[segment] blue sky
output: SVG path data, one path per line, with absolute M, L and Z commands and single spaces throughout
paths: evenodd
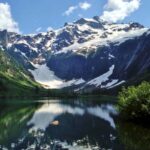
M 11 9 L 11 15 L 14 20 L 18 23 L 19 29 L 22 33 L 34 33 L 37 31 L 35 30 L 42 31 L 46 31 L 48 27 L 52 27 L 52 28 L 56 29 L 64 25 L 65 22 L 72 22 L 82 17 L 84 17 L 89 18 L 97 15 L 100 16 L 102 15 L 104 10 L 104 6 L 109 1 L 105 0 L 0 0 L 0 3 L 8 3 Z M 140 7 L 131 13 L 123 20 L 119 20 L 119 21 L 124 22 L 136 21 L 148 27 L 150 27 L 150 0 L 141 0 L 140 5 Z M 73 12 L 66 15 L 65 13 L 69 8 L 70 7 L 74 7 Z M 83 6 L 84 3 L 88 3 L 89 5 Z

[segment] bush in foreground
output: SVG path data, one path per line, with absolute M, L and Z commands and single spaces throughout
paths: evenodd
M 123 89 L 119 94 L 119 100 L 118 107 L 121 117 L 125 118 L 125 119 L 141 121 L 139 120 L 145 120 L 149 119 L 150 115 L 150 83 L 146 82 L 143 82 L 143 83 L 136 87 L 134 86 L 128 87 L 127 89 L 123 88 Z

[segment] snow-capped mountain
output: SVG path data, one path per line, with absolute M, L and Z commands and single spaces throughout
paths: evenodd
M 43 84 L 47 87 L 54 88 L 60 88 L 70 86 L 74 86 L 76 91 L 82 89 L 89 87 L 98 88 L 112 88 L 125 82 L 137 76 L 150 70 L 150 30 L 137 23 L 122 24 L 118 24 L 105 22 L 98 17 L 94 17 L 91 19 L 83 18 L 75 22 L 71 23 L 65 23 L 64 27 L 57 30 L 52 30 L 44 33 L 40 33 L 31 35 L 23 35 L 15 33 L 7 33 L 7 31 L 0 31 L 0 44 L 7 48 L 8 52 L 19 62 L 23 64 L 26 69 L 31 72 L 35 79 L 37 81 Z

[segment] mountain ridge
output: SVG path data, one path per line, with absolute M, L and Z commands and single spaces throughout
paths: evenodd
M 150 46 L 149 44 L 150 38 L 150 29 L 146 28 L 138 23 L 123 24 L 119 24 L 111 23 L 104 22 L 97 17 L 91 18 L 93 19 L 82 18 L 75 22 L 71 23 L 66 23 L 63 28 L 55 31 L 49 31 L 45 33 L 39 33 L 35 35 L 21 35 L 14 33 L 7 33 L 7 38 L 6 42 L 2 42 L 6 48 L 7 44 L 8 53 L 16 59 L 20 63 L 26 68 L 26 70 L 30 71 L 36 80 L 40 83 L 47 84 L 46 87 L 55 88 L 65 87 L 70 86 L 74 86 L 76 91 L 85 88 L 89 87 L 96 88 L 110 88 L 116 86 L 129 80 L 149 70 L 150 62 L 149 56 L 150 56 L 149 50 Z M 44 71 L 49 73 L 49 77 L 44 75 L 43 69 L 44 67 Z M 107 75 L 111 69 L 113 65 L 114 66 L 111 74 Z M 137 60 L 140 59 L 140 62 Z

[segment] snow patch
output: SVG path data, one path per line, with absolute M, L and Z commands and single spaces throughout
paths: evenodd
M 107 85 L 102 85 L 101 88 L 106 88 L 110 87 L 118 82 L 118 79 L 113 79 L 113 80 L 106 84 Z
M 20 51 L 21 55 L 28 59 L 28 58 L 25 53 L 24 53 Z
M 41 84 L 46 88 L 54 89 L 58 89 L 74 85 L 78 85 L 85 82 L 83 79 L 73 79 L 69 81 L 65 81 L 57 77 L 54 73 L 54 72 L 49 69 L 46 64 L 41 65 L 35 64 L 32 63 L 32 65 L 37 69 L 33 70 L 29 69 L 29 70 L 32 74 L 33 75 L 35 80 L 39 83 Z
M 77 85 L 85 83 L 85 79 L 84 81 L 81 77 L 81 79 L 75 81 L 74 85 Z
M 84 18 L 85 20 L 89 22 L 93 22 L 98 23 L 95 19 L 91 18 Z
M 113 85 L 108 88 L 109 89 L 116 87 L 124 83 L 125 83 L 124 79 L 123 81 L 121 81 L 118 83 Z
M 5 48 L 4 50 L 3 46 L 0 45 L 0 50 L 5 51 Z
M 55 54 L 66 53 L 70 51 L 76 53 L 74 52 L 78 52 L 81 50 L 86 49 L 86 51 L 90 51 L 97 48 L 98 47 L 103 46 L 107 46 L 111 43 L 114 43 L 115 45 L 119 45 L 124 42 L 128 40 L 132 39 L 136 37 L 138 37 L 145 33 L 148 29 L 149 28 L 140 28 L 142 29 L 136 28 L 132 29 L 128 31 L 123 30 L 128 27 L 129 27 L 129 24 L 124 24 L 110 25 L 105 25 L 105 30 L 101 29 L 95 29 L 85 24 L 83 25 L 77 25 L 78 31 L 82 32 L 81 33 L 81 35 L 83 31 L 87 31 L 92 33 L 86 36 L 85 38 L 85 36 L 82 38 L 86 39 L 88 39 L 84 41 L 86 42 L 80 43 L 79 44 L 77 39 L 74 39 L 74 40 L 73 44 L 63 48 L 56 52 L 54 52 Z M 109 59 L 113 58 L 111 57 L 111 55 Z M 61 32 L 63 31 L 62 29 Z M 82 37 L 82 35 L 80 36 Z
M 115 67 L 113 64 L 109 69 L 109 71 L 102 75 L 94 79 L 93 79 L 86 84 L 91 85 L 96 85 L 96 87 L 100 86 L 103 82 L 107 81 L 112 74 Z
M 116 57 L 114 56 L 113 55 L 109 53 L 109 59 L 112 59 Z

